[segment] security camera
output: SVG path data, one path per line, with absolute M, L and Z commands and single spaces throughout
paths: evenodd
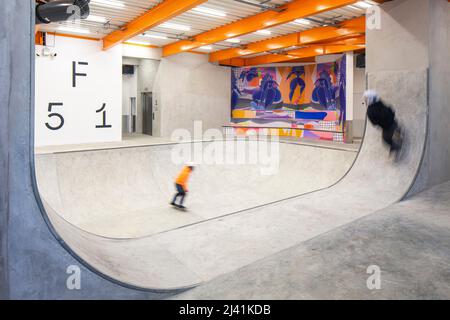
M 47 47 L 43 47 L 41 52 L 36 54 L 39 58 L 40 56 L 53 58 L 57 56 L 57 53 L 52 50 L 51 48 Z

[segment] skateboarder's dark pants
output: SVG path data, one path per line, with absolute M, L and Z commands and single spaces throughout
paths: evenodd
M 183 205 L 184 200 L 186 193 L 181 185 L 177 184 L 175 184 L 177 190 L 177 194 L 175 195 L 173 200 L 172 203 L 175 204 L 178 197 L 181 197 L 179 205 Z
M 390 147 L 391 152 L 392 151 L 396 151 L 400 149 L 401 146 L 396 143 L 393 139 L 393 137 L 395 133 L 398 128 L 398 125 L 396 121 L 394 121 L 392 125 L 387 129 L 383 129 L 383 135 L 382 133 L 383 139 Z
M 385 143 L 390 146 L 390 151 L 397 151 L 402 147 L 395 141 L 394 137 L 395 133 L 399 130 L 399 126 L 396 120 L 395 113 L 392 107 L 387 105 L 382 101 L 380 100 L 373 103 L 368 106 L 368 117 L 371 123 L 382 128 L 383 132 L 382 136 Z

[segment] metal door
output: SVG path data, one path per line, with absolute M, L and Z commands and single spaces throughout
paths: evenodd
M 143 133 L 148 135 L 152 135 L 153 134 L 152 130 L 153 118 L 152 94 L 151 92 L 150 92 L 149 92 L 142 93 L 143 118 Z

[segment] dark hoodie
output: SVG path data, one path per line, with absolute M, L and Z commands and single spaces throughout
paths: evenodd
M 386 130 L 392 127 L 396 123 L 395 118 L 395 111 L 391 107 L 384 104 L 382 100 L 380 100 L 368 106 L 368 117 L 372 124 L 379 126 L 383 129 Z

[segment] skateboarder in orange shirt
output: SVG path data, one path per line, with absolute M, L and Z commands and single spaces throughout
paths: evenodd
M 194 165 L 192 163 L 188 163 L 183 169 L 176 179 L 175 184 L 177 192 L 172 201 L 171 204 L 172 205 L 179 208 L 184 209 L 183 203 L 187 192 L 188 192 L 187 183 L 188 180 L 190 176 L 194 169 Z M 175 203 L 178 197 L 181 197 L 179 204 Z

